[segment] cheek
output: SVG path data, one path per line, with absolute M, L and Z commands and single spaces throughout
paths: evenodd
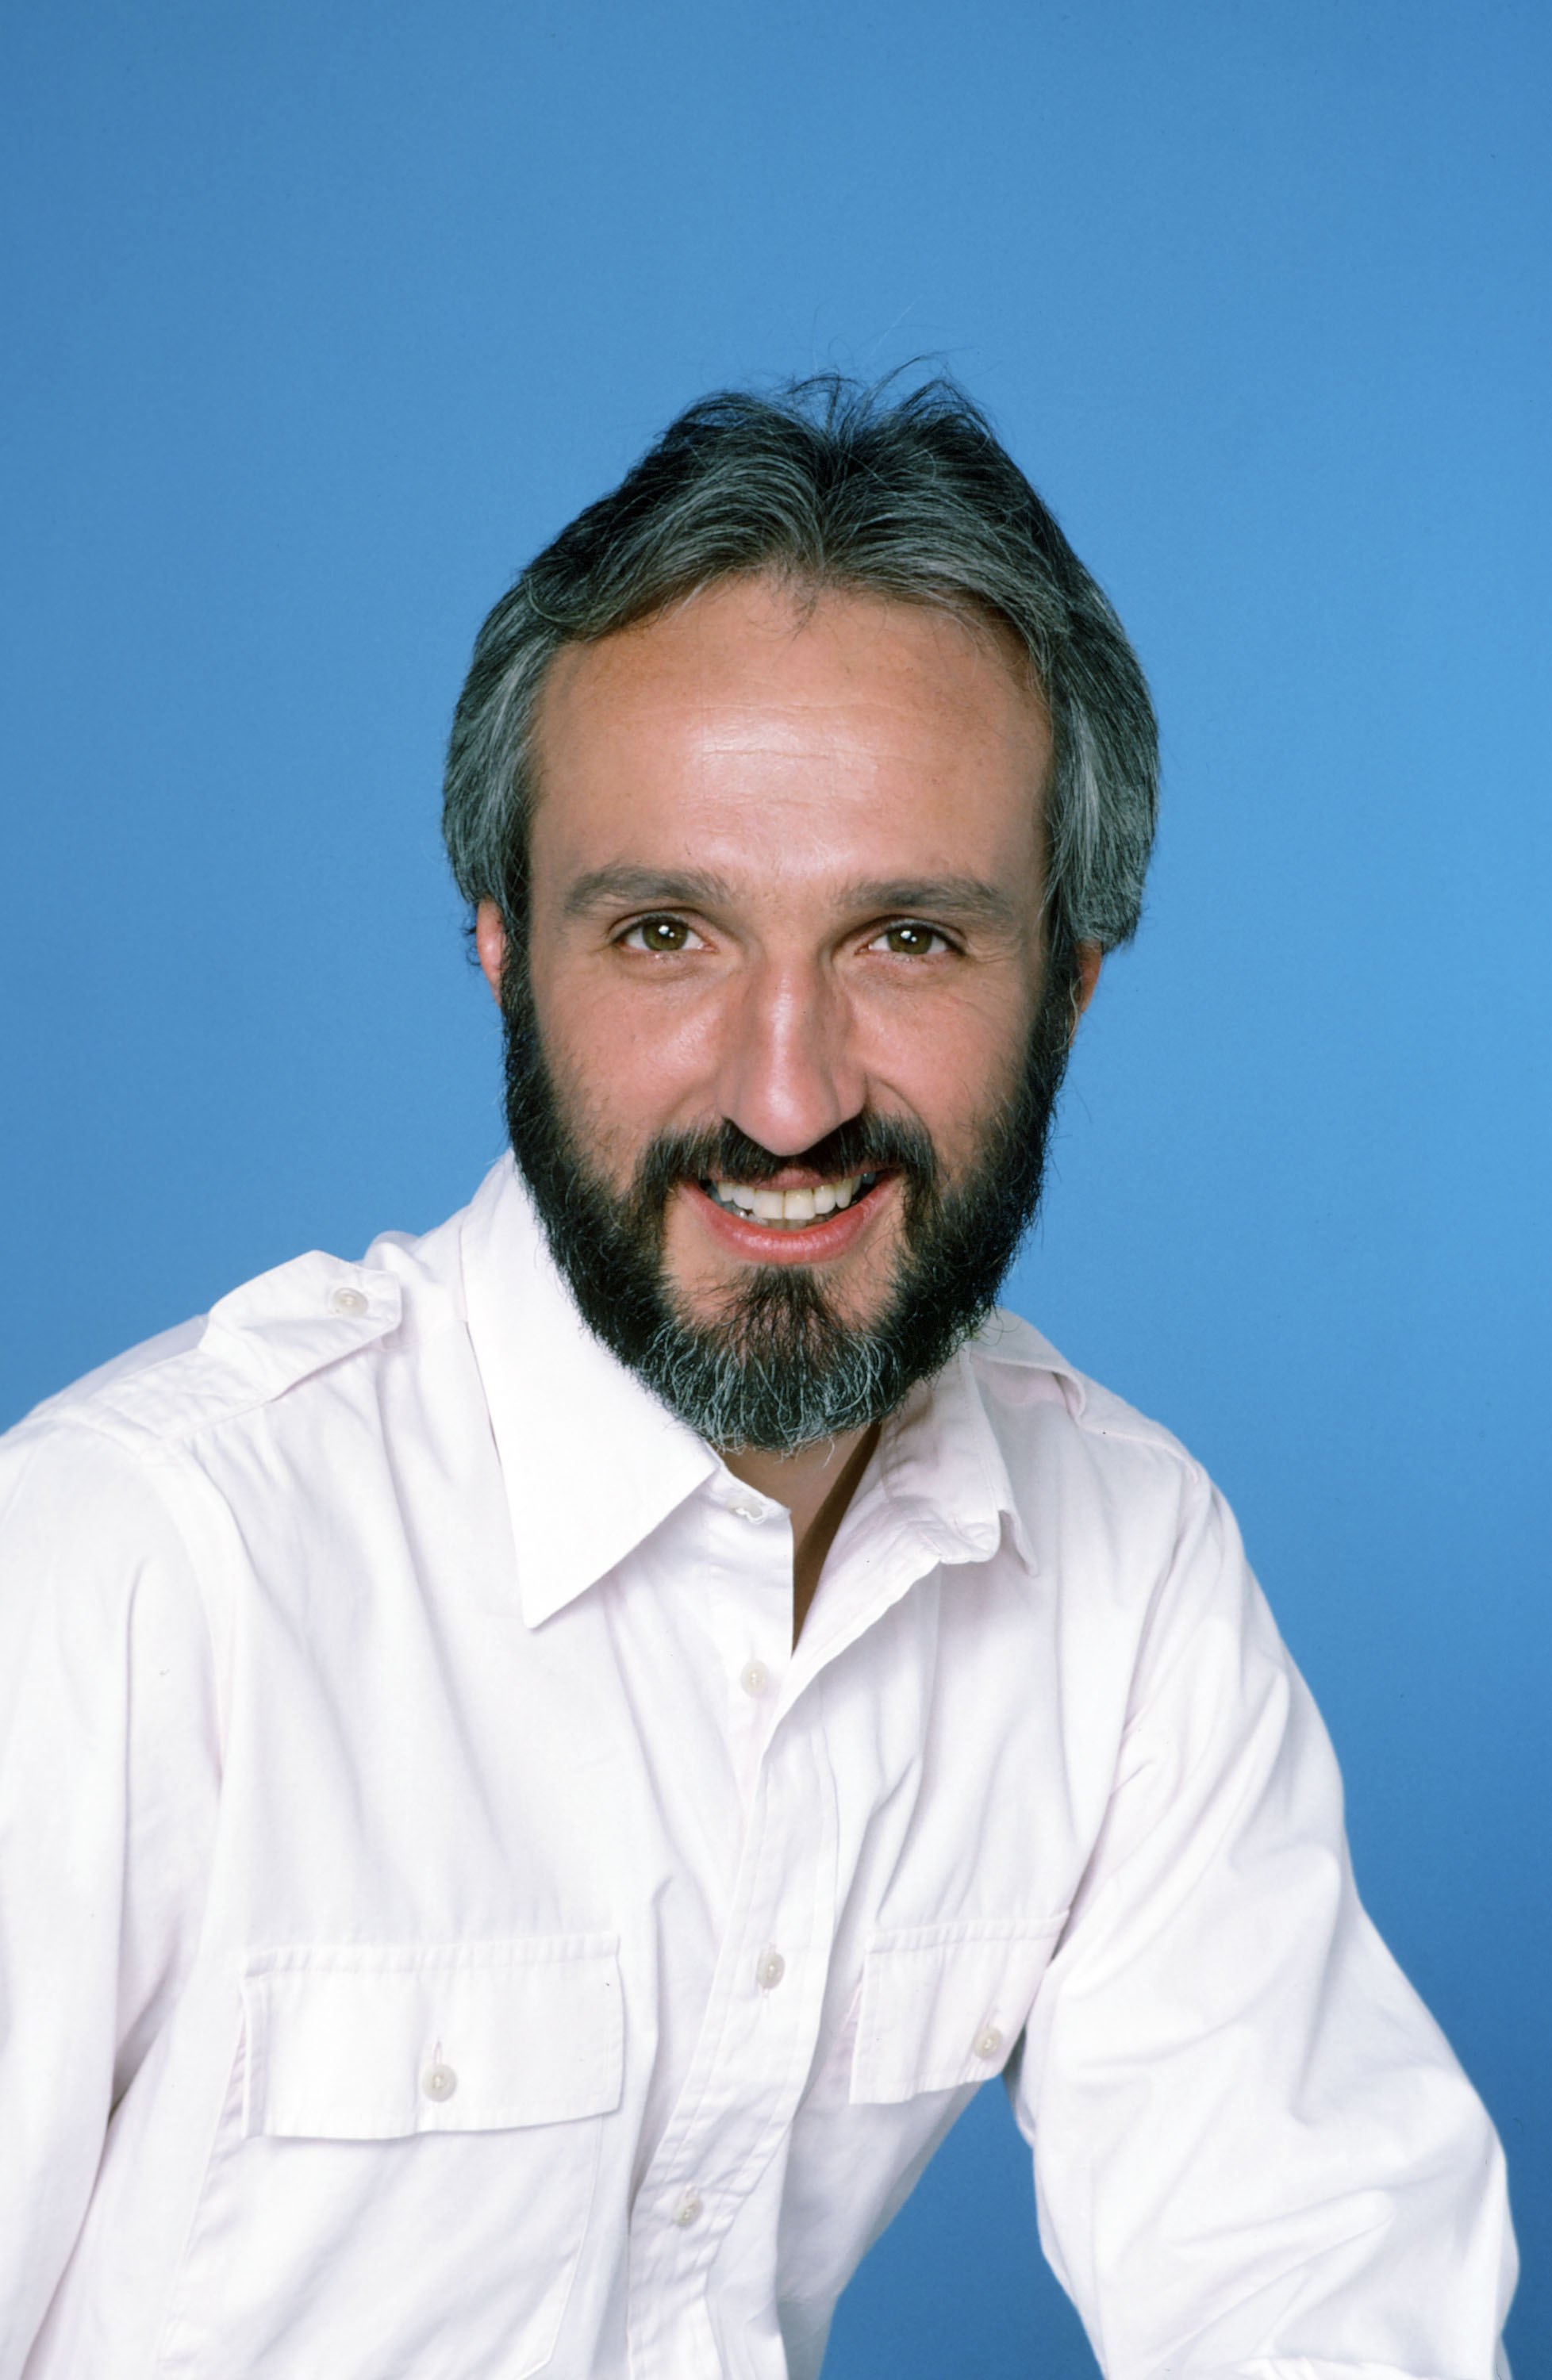
M 875 1105 L 906 1110 L 928 1130 L 943 1163 L 952 1174 L 975 1160 L 989 1122 L 1017 1087 L 1035 1014 L 1033 999 L 996 997 L 988 993 L 947 1003 L 931 1015 L 912 1020 L 910 1031 L 879 1037 L 868 1073 L 878 1088 Z
M 559 971 L 545 980 L 536 968 L 532 988 L 534 1013 L 544 1058 L 563 1112 L 581 1147 L 617 1189 L 628 1181 L 646 1145 L 664 1131 L 701 1124 L 708 1115 L 700 1041 L 689 1020 L 669 1018 L 599 987 L 584 974 L 578 981 Z
M 619 1113 L 672 1114 L 699 1097 L 704 1109 L 707 1085 L 715 1082 L 718 1022 L 717 1002 L 691 987 L 653 986 L 650 997 L 643 986 L 606 967 L 564 963 L 551 966 L 535 964 L 531 978 L 534 1006 L 543 1044 L 553 1066 L 586 1092 L 590 1105 Z

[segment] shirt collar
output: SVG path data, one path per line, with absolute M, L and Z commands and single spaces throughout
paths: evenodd
M 668 1514 L 721 1468 L 716 1456 L 590 1333 L 558 1272 L 514 1161 L 509 1156 L 492 1169 L 463 1218 L 461 1248 L 469 1329 L 503 1476 L 514 1537 L 522 1614 L 530 1626 L 540 1625 L 625 1558 Z
M 461 1220 L 461 1252 L 468 1325 L 505 1485 L 524 1619 L 540 1625 L 631 1554 L 674 1510 L 725 1470 L 718 1456 L 588 1330 L 557 1268 L 511 1156 L 493 1167 Z M 1015 1367 L 1043 1392 L 1082 1402 L 1082 1382 L 1030 1325 L 1000 1311 L 933 1380 L 920 1385 L 882 1430 L 877 1468 L 889 1505 L 938 1561 L 986 1560 L 996 1551 L 1003 1533 L 1027 1570 L 1037 1567 L 977 1372 L 984 1364 Z
M 949 1564 L 988 1560 L 997 1551 L 1005 1528 L 1017 1557 L 1032 1571 L 1036 1565 L 999 1439 L 988 1413 L 971 1342 L 930 1381 L 921 1385 L 886 1426 L 879 1443 L 879 1464 L 890 1505 L 939 1561 Z

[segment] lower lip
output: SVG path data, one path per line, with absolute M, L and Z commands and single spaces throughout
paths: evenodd
M 825 1261 L 846 1254 L 871 1227 L 881 1208 L 894 1196 L 898 1177 L 888 1173 L 869 1191 L 848 1207 L 796 1231 L 770 1228 L 734 1209 L 727 1208 L 696 1184 L 685 1184 L 684 1191 L 700 1220 L 728 1250 L 746 1261 L 779 1265 Z

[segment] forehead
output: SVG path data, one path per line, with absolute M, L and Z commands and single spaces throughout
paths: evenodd
M 757 794 L 786 802 L 808 792 L 865 798 L 870 783 L 897 808 L 913 792 L 934 807 L 975 788 L 1009 796 L 1025 815 L 1040 791 L 1051 752 L 1049 716 L 1029 668 L 1011 633 L 947 610 L 852 590 L 806 591 L 764 577 L 724 580 L 631 628 L 557 654 L 538 701 L 535 741 L 540 808 L 591 807 L 613 794 L 637 810 L 682 804 L 688 811 Z

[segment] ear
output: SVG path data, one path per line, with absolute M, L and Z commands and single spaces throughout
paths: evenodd
M 1078 1024 L 1093 997 L 1097 982 L 1104 954 L 1100 945 L 1085 941 L 1077 945 L 1075 953 L 1076 966 L 1072 996 L 1072 1035 L 1075 1036 Z
M 475 941 L 480 967 L 493 997 L 499 1004 L 506 953 L 506 940 L 501 912 L 495 901 L 484 898 L 477 906 L 475 924 Z

